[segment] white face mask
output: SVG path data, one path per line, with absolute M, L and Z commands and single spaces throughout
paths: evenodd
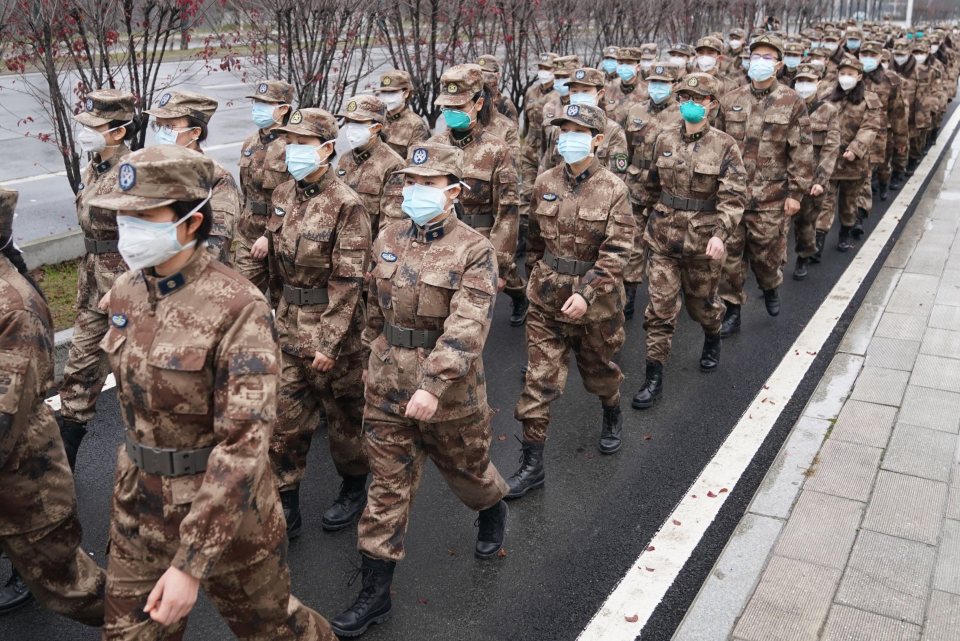
M 545 85 L 549 84 L 554 81 L 555 76 L 553 72 L 546 70 L 540 69 L 542 70 L 538 70 L 537 75 L 539 81 L 541 85 Z
M 403 106 L 404 102 L 404 91 L 392 91 L 390 92 L 382 92 L 375 95 L 383 102 L 388 112 L 393 112 Z
M 640 62 L 640 66 L 642 70 L 647 71 L 653 67 L 654 60 L 648 59 L 642 59 Z
M 939 45 L 936 44 L 931 46 L 931 53 L 935 54 L 936 53 L 939 51 Z
M 919 64 L 924 64 L 929 56 L 926 54 L 915 54 L 914 56 L 916 60 Z
M 371 130 L 371 126 L 363 123 L 347 122 L 340 130 L 346 143 L 350 149 L 356 149 L 365 145 L 369 142 L 372 136 Z
M 76 139 L 82 154 L 99 153 L 107 148 L 105 134 L 119 129 L 120 127 L 111 128 L 104 132 L 100 132 L 84 125 L 76 135 Z M 118 145 L 108 145 L 112 147 L 120 146 Z
M 687 63 L 686 57 L 682 56 L 670 56 L 669 61 L 674 64 L 681 68 L 685 67 Z
M 742 45 L 742 40 L 736 39 L 730 39 L 729 44 L 730 48 L 734 50 L 738 50 Z
M 838 78 L 838 83 L 844 91 L 849 91 L 857 85 L 859 81 L 856 76 L 840 75 Z
M 896 64 L 901 66 L 907 63 L 910 59 L 910 55 L 895 55 L 894 60 Z
M 150 222 L 130 216 L 117 216 L 119 238 L 118 243 L 118 251 L 132 272 L 162 264 L 182 251 L 196 245 L 196 240 L 182 245 L 177 238 L 177 227 L 191 218 L 209 199 L 209 195 L 200 205 L 176 222 Z
M 806 99 L 812 96 L 816 93 L 818 86 L 818 82 L 809 82 L 805 81 L 801 82 L 798 81 L 794 87 L 795 91 L 803 98 Z
M 702 55 L 697 57 L 697 64 L 699 68 L 702 72 L 708 72 L 715 68 L 717 61 L 717 57 L 710 55 Z
M 829 51 L 834 52 L 836 51 L 840 43 L 836 42 L 824 42 L 822 46 Z
M 820 58 L 815 58 L 810 61 L 811 65 L 818 69 L 823 69 L 825 66 L 825 61 Z

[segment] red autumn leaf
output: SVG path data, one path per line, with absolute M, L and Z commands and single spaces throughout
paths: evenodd
M 645 434 L 643 438 L 644 441 L 647 441 L 652 440 L 652 435 L 650 434 Z
M 692 497 L 690 498 L 697 499 L 698 497 L 698 496 L 694 494 L 690 496 Z
M 672 521 L 673 525 L 677 526 L 681 526 L 682 525 L 681 521 L 677 520 L 678 519 L 673 519 Z
M 711 491 L 708 491 L 707 496 L 710 498 L 716 498 L 717 496 L 718 495 Z
M 625 621 L 629 623 L 635 623 L 639 620 L 639 616 L 636 614 L 628 616 L 624 616 Z
M 728 488 L 724 487 L 719 490 L 719 493 L 724 493 L 729 492 Z
M 426 605 L 428 604 L 428 600 L 425 598 L 421 598 L 423 597 L 419 598 L 418 597 L 417 603 L 420 605 Z
M 651 552 L 655 550 L 656 548 L 652 545 L 651 545 L 646 548 L 646 551 Z
M 501 435 L 498 435 L 497 439 L 502 442 L 507 440 L 507 435 L 505 434 L 500 434 Z
M 648 567 L 646 565 L 644 569 L 648 572 L 654 572 L 655 570 L 654 568 Z
M 507 551 L 503 548 L 502 548 L 498 551 L 497 556 L 500 558 L 504 558 L 508 555 Z

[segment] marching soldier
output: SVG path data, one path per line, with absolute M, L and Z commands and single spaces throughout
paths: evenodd
M 697 41 L 696 52 L 696 62 L 699 72 L 707 73 L 718 80 L 720 96 L 736 88 L 737 84 L 728 80 L 720 62 L 724 45 L 720 39 L 712 36 L 707 36 Z
M 406 158 L 408 147 L 423 141 L 431 135 L 426 122 L 409 107 L 413 87 L 411 77 L 405 70 L 391 69 L 381 75 L 378 88 L 373 92 L 384 104 L 387 112 L 383 131 L 386 142 L 401 158 Z
M 516 125 L 519 121 L 519 112 L 516 106 L 511 99 L 500 91 L 501 67 L 499 60 L 494 55 L 482 55 L 478 58 L 477 63 L 483 71 L 484 79 L 485 84 L 490 91 L 496 111 L 510 120 Z
M 619 47 L 615 46 L 608 46 L 603 49 L 600 69 L 604 72 L 606 84 L 609 85 L 618 79 L 617 70 L 618 62 L 617 58 Z
M 642 103 L 648 98 L 645 81 L 641 78 L 639 65 L 642 55 L 640 48 L 630 47 L 622 47 L 618 49 L 618 61 L 617 72 L 619 79 L 611 84 L 605 97 L 605 103 L 602 105 L 606 112 L 607 116 L 623 128 L 626 124 L 626 116 L 632 106 Z

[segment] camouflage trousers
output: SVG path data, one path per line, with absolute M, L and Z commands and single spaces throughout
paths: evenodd
M 822 209 L 826 192 L 832 187 L 828 184 L 824 186 L 825 192 L 819 196 L 805 195 L 801 201 L 800 211 L 794 216 L 795 249 L 799 257 L 808 258 L 816 254 L 816 224 Z
M 783 281 L 782 267 L 786 260 L 786 227 L 785 216 L 782 210 L 770 211 L 745 211 L 741 222 L 726 241 L 727 255 L 724 262 L 719 292 L 722 299 L 727 302 L 742 305 L 747 299 L 744 289 L 747 275 L 747 264 L 753 271 L 761 289 L 767 290 L 779 287 Z
M 80 546 L 81 540 L 81 527 L 75 511 L 62 520 L 34 531 L 0 537 L 0 548 L 8 557 L 36 598 L 46 608 L 87 625 L 97 627 L 103 626 L 104 611 L 105 574 Z
M 910 160 L 918 161 L 922 159 L 924 155 L 928 137 L 930 132 L 930 128 L 924 128 L 920 129 L 911 129 L 910 134 L 910 146 L 908 154 Z
M 829 231 L 833 225 L 835 217 L 839 211 L 841 227 L 853 227 L 857 221 L 858 202 L 864 181 L 869 187 L 870 177 L 849 180 L 831 180 L 831 188 L 824 193 L 822 206 L 816 226 L 817 230 Z
M 640 215 L 636 215 L 637 208 L 634 209 L 637 226 L 634 235 L 634 240 L 633 247 L 628 256 L 628 261 L 624 273 L 624 282 L 627 284 L 638 284 L 643 282 L 644 275 L 647 269 L 647 247 L 644 237 L 645 231 L 647 224 L 647 215 L 644 209 Z
M 270 458 L 281 490 L 296 488 L 304 477 L 311 441 L 320 421 L 321 411 L 327 415 L 329 448 L 339 476 L 359 476 L 367 474 L 369 470 L 361 447 L 364 392 L 361 378 L 363 369 L 362 354 L 358 350 L 355 354 L 341 355 L 330 372 L 321 372 L 311 367 L 312 358 L 301 358 L 283 352 L 277 421 L 270 445 Z
M 725 307 L 718 294 L 722 262 L 702 255 L 694 256 L 668 256 L 651 251 L 648 258 L 648 284 L 649 300 L 644 317 L 644 328 L 646 332 L 646 359 L 664 364 L 669 356 L 673 338 L 683 302 L 692 319 L 701 325 L 706 334 L 713 335 L 719 333 L 725 311 Z
M 524 278 L 520 274 L 518 266 L 525 261 L 526 253 L 526 242 L 528 231 L 528 216 L 522 215 L 519 222 L 517 248 L 514 255 L 514 260 L 507 275 L 504 292 L 510 295 L 525 295 L 526 285 Z
M 856 206 L 865 210 L 868 214 L 872 212 L 873 204 L 872 179 L 873 173 L 877 166 L 871 163 L 867 179 L 862 184 L 857 197 Z
M 236 249 L 234 253 L 232 266 L 238 272 L 258 288 L 262 292 L 266 294 L 269 283 L 269 272 L 268 261 L 266 257 L 260 260 L 253 258 L 250 252 L 252 245 L 245 240 L 240 240 L 236 242 Z
M 368 489 L 367 504 L 358 524 L 358 548 L 361 553 L 375 559 L 399 561 L 405 557 L 404 541 L 413 500 L 421 480 L 425 459 L 429 456 L 459 500 L 471 510 L 480 511 L 499 503 L 508 490 L 506 483 L 489 458 L 491 427 L 489 411 L 479 412 L 460 419 L 435 423 L 415 421 L 398 415 L 386 413 L 368 404 L 364 414 L 364 446 L 372 473 L 372 481 Z
M 523 437 L 526 442 L 545 443 L 550 417 L 550 404 L 562 395 L 567 381 L 569 356 L 572 349 L 586 391 L 599 397 L 604 406 L 617 406 L 620 401 L 620 386 L 624 378 L 620 367 L 613 361 L 625 340 L 624 319 L 622 312 L 607 320 L 583 325 L 561 322 L 552 313 L 531 304 L 526 325 L 528 369 L 522 392 L 515 409 L 515 418 L 523 423 Z
M 104 353 L 98 345 L 110 327 L 108 316 L 96 309 L 80 306 L 77 312 L 73 334 L 60 390 L 62 413 L 63 418 L 85 423 L 93 419 L 97 400 L 109 371 L 109 366 Z

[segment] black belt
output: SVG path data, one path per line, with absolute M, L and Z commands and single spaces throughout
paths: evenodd
M 423 348 L 432 349 L 436 344 L 443 332 L 439 330 L 418 330 L 405 328 L 393 325 L 389 323 L 384 324 L 383 334 L 390 345 L 406 348 Z
M 491 214 L 463 214 L 462 221 L 469 226 L 475 229 L 486 228 L 492 228 L 494 223 L 494 216 Z
M 255 215 L 261 216 L 265 216 L 269 214 L 269 206 L 265 203 L 252 201 L 248 201 L 247 205 L 251 212 Z
M 547 251 L 546 251 L 542 258 L 543 262 L 554 271 L 563 274 L 582 276 L 595 266 L 595 261 L 583 261 L 575 259 L 562 257 L 558 257 Z
M 189 450 L 177 450 L 169 448 L 161 448 L 145 446 L 136 442 L 127 433 L 125 448 L 128 456 L 137 468 L 144 472 L 164 476 L 180 476 L 197 474 L 205 471 L 213 447 L 208 447 Z
M 707 211 L 709 212 L 716 211 L 716 199 L 702 200 L 690 198 L 682 198 L 676 197 L 666 192 L 661 192 L 660 198 L 660 202 L 670 208 L 688 211 Z
M 283 297 L 288 303 L 299 306 L 310 305 L 327 304 L 329 301 L 328 293 L 326 288 L 300 288 L 284 285 L 283 288 Z
M 84 237 L 85 252 L 98 255 L 118 252 L 118 240 L 99 240 L 87 237 Z

